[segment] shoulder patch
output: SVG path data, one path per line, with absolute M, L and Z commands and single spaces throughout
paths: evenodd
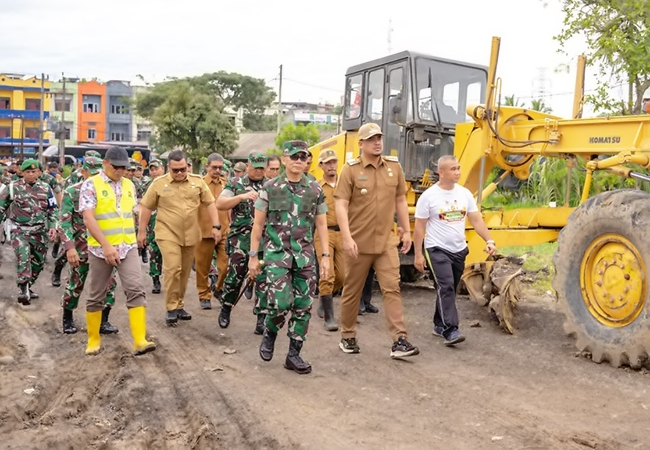
M 355 159 L 351 159 L 347 160 L 347 164 L 351 166 L 358 164 L 361 162 L 359 158 L 353 158 Z
M 398 157 L 387 155 L 383 155 L 382 158 L 387 161 L 390 161 L 399 163 L 399 161 Z

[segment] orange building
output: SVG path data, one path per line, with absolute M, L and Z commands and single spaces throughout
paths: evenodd
M 78 82 L 78 130 L 77 134 L 79 142 L 96 142 L 109 140 L 106 134 L 107 112 L 107 104 L 106 85 L 93 80 L 88 82 Z

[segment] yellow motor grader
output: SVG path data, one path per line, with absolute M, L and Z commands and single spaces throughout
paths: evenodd
M 576 338 L 577 349 L 591 355 L 595 362 L 609 361 L 614 366 L 628 365 L 637 369 L 647 363 L 650 346 L 650 305 L 648 286 L 650 275 L 650 194 L 637 190 L 617 190 L 591 195 L 594 172 L 603 171 L 643 181 L 650 180 L 641 170 L 650 168 L 650 116 L 607 117 L 588 119 L 581 118 L 584 88 L 584 57 L 579 59 L 573 118 L 567 119 L 519 107 L 499 106 L 501 82 L 496 76 L 500 39 L 492 39 L 490 66 L 485 67 L 405 52 L 350 68 L 346 76 L 346 90 L 343 111 L 343 133 L 312 147 L 314 157 L 325 147 L 338 151 L 342 161 L 358 156 L 357 130 L 364 122 L 376 122 L 385 132 L 385 153 L 398 156 L 409 184 L 409 204 L 413 209 L 419 195 L 436 180 L 436 160 L 444 154 L 454 154 L 463 168 L 460 183 L 474 192 L 479 206 L 507 176 L 527 180 L 537 157 L 566 159 L 569 167 L 567 183 L 572 183 L 571 170 L 585 171 L 580 204 L 577 208 L 569 207 L 568 197 L 563 206 L 509 209 L 501 208 L 481 209 L 492 236 L 499 246 L 526 246 L 558 241 L 558 249 L 554 257 L 555 271 L 553 286 L 566 316 L 565 330 Z M 486 260 L 483 241 L 468 225 L 466 235 L 470 252 L 463 278 L 472 298 L 485 304 L 497 297 L 504 317 L 511 313 L 512 275 L 496 283 L 492 273 L 495 262 Z M 492 183 L 486 182 L 493 167 L 502 168 L 502 174 Z M 404 268 L 413 263 L 405 258 Z M 495 294 L 495 283 L 502 291 Z M 408 277 L 410 269 L 401 272 Z

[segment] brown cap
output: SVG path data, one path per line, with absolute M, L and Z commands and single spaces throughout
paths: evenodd
M 335 151 L 330 149 L 325 149 L 320 152 L 319 157 L 319 163 L 325 163 L 332 160 L 339 160 Z
M 359 128 L 358 135 L 360 140 L 366 140 L 376 135 L 383 135 L 381 129 L 378 124 L 372 123 L 367 123 Z

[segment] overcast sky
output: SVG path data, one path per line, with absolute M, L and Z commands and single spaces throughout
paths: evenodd
M 556 114 L 567 117 L 571 114 L 576 55 L 582 51 L 580 42 L 573 43 L 569 56 L 560 55 L 552 38 L 561 28 L 563 19 L 558 0 L 549 0 L 546 8 L 540 0 L 465 0 L 353 1 L 330 0 L 319 2 L 285 0 L 267 1 L 237 0 L 233 1 L 213 0 L 0 0 L 3 21 L 0 30 L 0 71 L 34 75 L 43 72 L 57 78 L 63 72 L 73 77 L 132 80 L 140 73 L 147 81 L 160 81 L 169 76 L 186 76 L 221 70 L 237 72 L 266 80 L 277 90 L 278 65 L 284 65 L 283 101 L 339 102 L 344 84 L 344 73 L 349 66 L 387 55 L 389 21 L 392 21 L 392 51 L 411 50 L 452 59 L 488 65 L 491 36 L 502 37 L 498 75 L 503 78 L 503 95 L 515 94 L 528 104 L 544 71 L 547 90 L 553 94 L 548 100 Z M 570 73 L 556 73 L 555 69 L 562 64 L 570 64 Z M 588 80 L 587 89 L 594 88 L 593 80 Z

